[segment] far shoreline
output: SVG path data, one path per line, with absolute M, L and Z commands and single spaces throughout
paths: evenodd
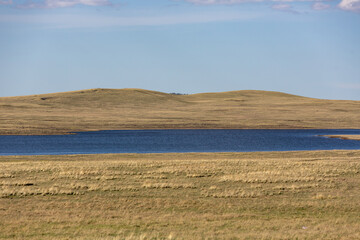
M 322 135 L 323 137 L 334 138 L 346 140 L 355 140 L 360 141 L 360 135 Z
M 233 128 L 229 127 L 209 128 L 168 128 L 133 128 L 111 129 L 90 129 L 88 130 L 84 129 L 80 130 L 62 131 L 57 131 L 57 130 L 46 132 L 48 131 L 36 132 L 38 131 L 22 132 L 20 131 L 4 133 L 0 133 L 0 136 L 44 136 L 49 135 L 47 136 L 62 135 L 75 135 L 79 133 L 93 132 L 108 131 L 140 131 L 145 130 L 143 131 L 150 130 L 148 131 L 157 130 L 360 130 L 360 128 L 319 128 L 303 127 L 293 128 L 289 127 L 285 128 L 278 127 L 274 128 Z M 349 140 L 347 137 L 353 137 L 358 139 L 350 139 L 353 140 L 360 140 L 360 135 L 319 135 L 319 136 L 331 138 L 341 138 Z

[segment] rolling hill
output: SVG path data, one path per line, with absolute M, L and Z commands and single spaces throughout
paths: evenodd
M 308 128 L 360 128 L 360 101 L 328 100 L 309 98 L 277 92 L 248 90 L 214 93 L 206 93 L 187 95 L 178 95 L 140 89 L 91 89 L 78 91 L 15 97 L 0 97 L 0 134 L 62 134 L 77 131 L 112 130 L 123 129 L 215 129 L 219 128 L 238 129 L 285 129 Z

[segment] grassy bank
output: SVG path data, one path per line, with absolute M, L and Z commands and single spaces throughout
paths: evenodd
M 0 98 L 0 134 L 60 134 L 75 131 L 82 131 L 128 129 L 205 129 L 228 128 L 232 129 L 255 128 L 259 129 L 314 128 L 322 129 L 331 128 L 360 128 L 360 101 L 339 101 L 308 98 L 276 92 L 258 91 L 238 91 L 218 93 L 208 93 L 188 95 L 176 95 L 138 89 L 93 89 L 80 91 L 19 97 Z
M 0 157 L 0 238 L 5 239 L 155 239 L 214 239 L 218 238 L 263 239 L 360 239 L 360 151 L 305 151 L 299 152 L 236 153 L 135 154 L 78 155 L 70 156 L 24 156 Z

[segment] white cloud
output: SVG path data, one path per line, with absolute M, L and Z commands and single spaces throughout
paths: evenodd
M 12 0 L 0 0 L 0 5 L 7 5 L 12 4 Z
M 80 4 L 82 5 L 95 6 L 100 6 L 107 5 L 109 4 L 108 0 L 46 0 L 45 3 L 46 6 L 51 8 L 64 7 L 68 7 Z
M 183 1 L 195 4 L 202 5 L 224 5 L 237 4 L 243 3 L 266 2 L 312 2 L 323 1 L 321 0 L 183 0 Z
M 347 11 L 360 12 L 360 0 L 342 0 L 338 5 L 338 7 L 342 9 Z
M 17 5 L 19 6 L 17 7 L 24 8 L 60 8 L 69 7 L 77 5 L 96 6 L 104 6 L 111 5 L 111 1 L 110 3 L 109 0 L 44 0 L 46 1 L 38 2 L 30 1 L 24 4 Z
M 360 83 L 348 83 L 343 82 L 339 83 L 333 83 L 332 85 L 335 87 L 345 89 L 360 90 Z
M 284 10 L 286 11 L 291 9 L 291 6 L 287 4 L 275 4 L 277 5 L 273 5 L 272 8 L 278 10 Z
M 315 10 L 323 10 L 331 8 L 331 5 L 323 3 L 325 0 L 177 0 L 199 5 L 226 5 L 246 3 L 268 2 L 279 3 L 271 7 L 276 10 L 290 11 L 295 13 L 296 11 L 291 9 L 291 7 L 285 3 L 311 2 L 313 2 L 312 8 Z M 356 12 L 360 12 L 360 0 L 339 0 L 342 1 L 338 5 L 339 8 L 343 10 Z
M 327 4 L 325 4 L 321 2 L 317 2 L 313 4 L 312 7 L 314 10 L 322 10 L 329 9 L 331 6 Z
M 247 20 L 259 17 L 257 14 L 247 14 L 235 12 L 215 12 L 217 13 L 186 14 L 162 16 L 134 17 L 123 17 L 100 15 L 73 15 L 69 14 L 65 15 L 61 14 L 36 14 L 38 15 L 29 14 L 17 15 L 19 14 L 7 15 L 0 15 L 0 23 L 31 24 L 35 26 L 50 28 L 87 28 L 110 27 L 135 26 L 161 26 L 168 25 L 189 24 L 200 23 L 223 22 Z
M 282 3 L 279 4 L 276 4 L 272 6 L 272 9 L 280 11 L 282 11 L 295 14 L 299 14 L 301 13 L 293 9 L 291 5 Z
M 261 2 L 264 0 L 184 0 L 187 2 L 195 4 L 203 5 L 207 5 L 224 4 L 234 4 L 248 2 Z

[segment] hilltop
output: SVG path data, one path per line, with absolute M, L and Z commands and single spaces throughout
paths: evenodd
M 239 129 L 285 129 L 308 128 L 360 128 L 360 101 L 328 100 L 309 98 L 278 92 L 249 90 L 213 93 L 205 93 L 186 95 L 177 95 L 140 89 L 91 89 L 87 90 L 15 97 L 0 97 L 0 134 L 60 134 L 77 131 L 109 130 L 122 129 L 214 129 L 218 128 Z

